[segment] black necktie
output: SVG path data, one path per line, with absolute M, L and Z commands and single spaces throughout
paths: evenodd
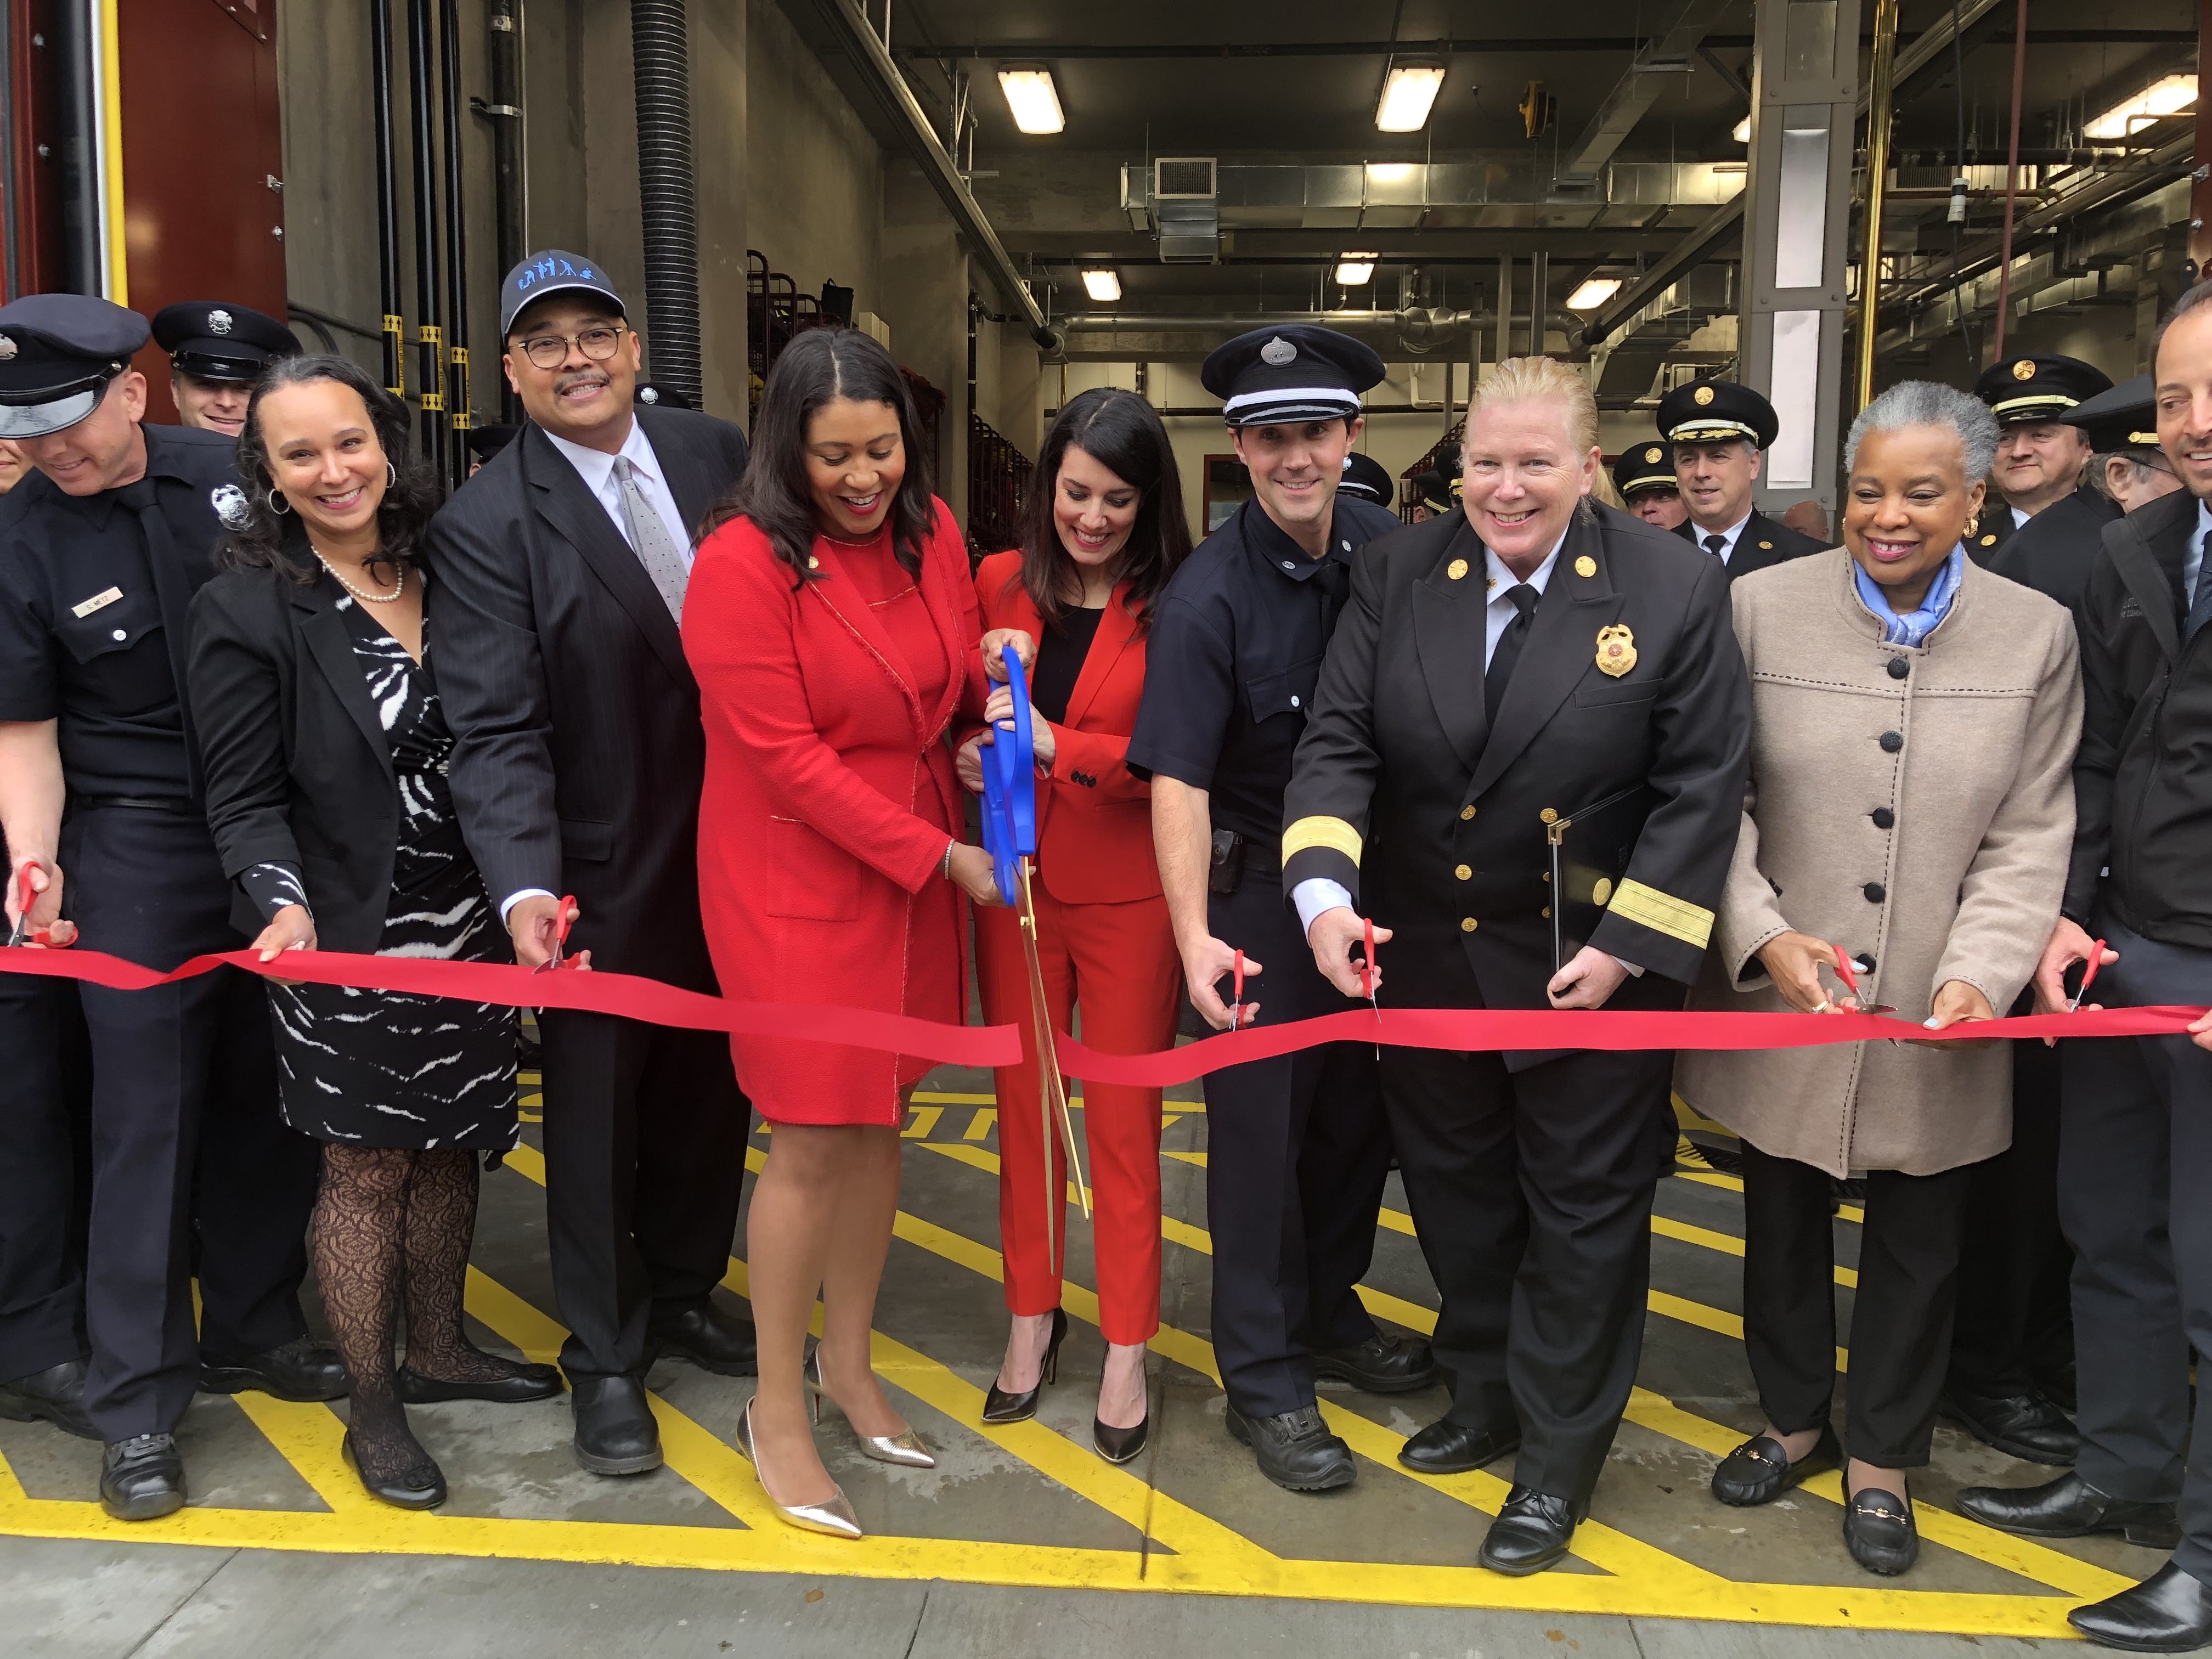
M 172 665 L 185 739 L 188 787 L 193 800 L 202 799 L 203 776 L 189 706 L 185 700 L 187 640 L 182 623 L 191 595 L 152 477 L 143 477 L 113 491 L 118 503 L 136 514 L 141 528 L 149 576 L 163 619 L 164 644 Z
M 2212 569 L 2202 564 L 2198 573 L 2194 599 L 2185 617 L 2183 638 L 2185 645 L 2193 637 L 2196 632 L 2212 618 Z M 2212 566 L 2212 560 L 2208 560 L 2207 564 Z M 2212 542 L 2212 537 L 2207 537 L 2208 542 Z
M 1705 537 L 1701 544 L 1706 550 L 1717 557 L 1723 554 L 1728 544 L 1727 538 L 1717 532 Z
M 1519 583 L 1509 589 L 1505 597 L 1513 603 L 1517 611 L 1501 635 L 1486 670 L 1485 683 L 1486 718 L 1492 723 L 1530 629 L 1531 618 L 1540 597 L 1538 590 L 1526 583 Z

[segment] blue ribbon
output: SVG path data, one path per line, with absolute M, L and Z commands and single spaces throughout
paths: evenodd
M 1033 729 L 1027 685 L 1016 650 L 1011 645 L 1003 649 L 1003 660 L 1013 700 L 1012 720 L 995 722 L 993 743 L 980 748 L 983 780 L 982 844 L 994 856 L 995 880 L 1003 900 L 1018 905 L 1021 890 L 1019 860 L 1035 856 L 1037 848 Z

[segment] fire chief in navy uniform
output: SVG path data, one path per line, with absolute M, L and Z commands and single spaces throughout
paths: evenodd
M 1741 817 L 1749 726 L 1748 684 L 1729 618 L 1727 569 L 1692 545 L 1585 499 L 1600 470 L 1595 403 L 1580 378 L 1546 359 L 1514 359 L 1482 381 L 1471 414 L 1462 507 L 1369 545 L 1327 657 L 1285 804 L 1284 878 L 1320 969 L 1346 995 L 1360 996 L 1361 912 L 1373 919 L 1383 990 L 1403 1006 L 1679 1009 L 1700 968 Z M 1652 1194 L 1673 1142 L 1668 1052 L 1457 1052 L 1388 1047 L 1381 1063 L 1383 1097 L 1419 1237 L 1442 1297 L 1434 1351 L 1455 1379 L 1450 1412 L 1407 1443 L 1401 1460 L 1423 1473 L 1464 1472 L 1519 1450 L 1510 1495 L 1480 1549 L 1483 1565 L 1510 1574 L 1540 1571 L 1566 1554 L 1631 1393 L 1644 1325 Z M 1620 864 L 1586 894 L 1587 939 L 1555 942 L 1550 833 L 1579 857 L 1575 818 L 1613 824 Z

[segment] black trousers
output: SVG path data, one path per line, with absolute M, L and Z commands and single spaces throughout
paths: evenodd
M 304 1232 L 317 1189 L 318 1148 L 280 1121 L 270 1016 L 264 987 L 252 976 L 227 969 L 179 985 L 129 993 L 4 975 L 0 982 L 0 1376 L 11 1379 L 89 1353 L 86 1409 L 108 1441 L 174 1429 L 195 1392 L 200 1352 L 234 1357 L 265 1350 L 305 1334 L 297 1294 L 307 1266 Z M 118 807 L 79 811 L 64 827 L 60 854 L 70 913 L 88 946 L 164 969 L 194 954 L 242 945 L 228 921 L 231 894 L 204 823 L 184 817 Z M 70 999 L 77 1001 L 91 1045 L 89 1228 L 80 1255 L 71 1239 L 76 1194 L 67 1067 Z M 191 1295 L 196 1273 L 203 1303 L 197 1337 Z
M 1887 1469 L 1917 1467 L 1928 1462 L 1935 1415 L 1950 1348 L 1961 1244 L 1978 1166 L 1968 1165 L 1929 1176 L 1869 1171 L 1849 1353 L 1850 1383 L 1844 1440 L 1850 1456 Z M 1796 1160 L 1770 1155 L 1743 1141 L 1746 1228 L 1743 1316 L 1747 1356 L 1767 1418 L 1785 1434 L 1813 1428 L 1829 1421 L 1837 1374 L 1832 1189 L 1827 1172 Z
M 2074 1346 L 2069 1282 L 2074 1256 L 2060 1227 L 2057 1194 L 2060 1141 L 2061 1052 L 2036 1040 L 2013 1042 L 2013 1140 L 2009 1150 L 1976 1166 L 1960 1273 L 1949 1375 L 1951 1387 L 1969 1394 L 2002 1397 L 2053 1389 L 2069 1400 Z M 2033 1008 L 2015 1005 L 2014 1013 L 2029 1013 Z
M 1587 1498 L 1604 1463 L 1633 1386 L 1646 1314 L 1652 1198 L 1674 1135 L 1668 1105 L 1673 1054 L 1580 1052 L 1510 1073 L 1499 1054 L 1389 1048 L 1382 1060 L 1382 1092 L 1419 1243 L 1441 1297 L 1434 1343 L 1437 1359 L 1455 1374 L 1449 1419 L 1474 1428 L 1507 1430 L 1517 1421 L 1523 1438 L 1514 1480 L 1561 1498 Z M 1656 994 L 1680 1006 L 1681 987 L 1631 981 L 1620 994 L 1637 1006 Z
M 1388 1173 L 1390 1145 L 1378 1098 L 1373 1046 L 1340 1042 L 1212 1073 L 1203 1080 L 1208 1121 L 1207 1209 L 1212 1243 L 1212 1342 L 1229 1402 L 1243 1416 L 1273 1416 L 1315 1403 L 1311 1350 L 1363 1343 L 1376 1332 L 1355 1290 L 1371 1262 L 1377 1212 Z M 1245 999 L 1262 1003 L 1259 1025 L 1274 1025 L 1351 1006 L 1319 974 L 1273 874 L 1247 874 L 1237 894 L 1210 896 L 1209 925 L 1213 933 L 1266 965 L 1266 973 L 1247 983 Z
M 642 1376 L 654 1355 L 648 1329 L 656 1310 L 668 1316 L 702 1304 L 727 1270 L 739 1206 L 750 1107 L 736 1083 L 729 1041 L 723 1034 L 659 1027 L 605 1015 L 550 1010 L 541 1012 L 550 1255 L 556 1301 L 570 1332 L 560 1359 L 568 1376 Z
M 2212 1448 L 2212 1389 L 2198 1388 L 2193 1428 L 2188 1370 L 2191 1356 L 2212 1352 L 2212 1056 L 2182 1036 L 2070 1040 L 2065 1043 L 2060 1187 L 2061 1218 L 2077 1253 L 2073 1280 L 2081 1450 L 2075 1471 L 2100 1492 L 2137 1501 L 2178 1502 L 2184 1540 L 2172 1559 L 2191 1575 L 2212 1583 L 2212 1475 L 2203 1448 Z M 2107 1006 L 2212 1003 L 2212 952 L 2152 942 L 2106 917 L 2096 925 L 2120 960 L 2100 972 L 2094 996 Z M 2185 1465 L 2191 1444 L 2199 1449 L 2194 1467 Z

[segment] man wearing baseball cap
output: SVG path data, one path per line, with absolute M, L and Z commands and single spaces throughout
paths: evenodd
M 526 966 L 553 956 L 565 894 L 577 902 L 567 947 L 599 966 L 714 994 L 696 893 L 696 817 L 705 763 L 699 696 L 678 631 L 697 524 L 744 471 L 748 450 L 738 428 L 702 413 L 634 401 L 643 349 L 619 292 L 596 261 L 571 251 L 544 250 L 507 273 L 500 303 L 505 372 L 529 419 L 518 438 L 494 455 L 433 520 L 428 627 L 440 642 L 440 695 L 457 740 L 447 769 L 465 837 Z M 752 1325 L 711 1302 L 735 1231 L 749 1106 L 737 1085 L 726 1037 L 584 1013 L 542 1013 L 550 1246 L 555 1291 L 569 1335 L 560 1358 L 573 1390 L 575 1454 L 586 1470 L 617 1476 L 659 1468 L 661 1449 L 642 1377 L 663 1351 L 728 1375 L 752 1374 Z
M 323 1401 L 345 1390 L 336 1354 L 307 1339 L 298 1297 L 319 1163 L 313 1144 L 280 1122 L 267 997 L 252 976 L 228 968 L 173 985 L 127 993 L 9 975 L 0 978 L 0 1414 L 104 1442 L 100 1502 L 118 1520 L 154 1519 L 185 1503 L 185 1474 L 173 1433 L 197 1389 Z M 6 916 L 17 933 L 60 944 L 75 925 L 88 946 L 158 969 L 246 943 L 229 925 L 232 893 L 210 834 L 191 713 L 181 696 L 190 598 L 214 573 L 210 551 L 246 505 L 232 467 L 233 441 L 215 433 L 143 424 L 147 382 L 129 362 L 149 335 L 143 318 L 96 297 L 40 294 L 0 307 L 0 436 L 18 444 L 35 470 L 0 502 L 0 817 L 9 846 Z M 66 999 L 79 1000 L 92 1042 L 90 1232 L 81 1268 L 70 1245 L 74 1160 L 58 1054 Z

